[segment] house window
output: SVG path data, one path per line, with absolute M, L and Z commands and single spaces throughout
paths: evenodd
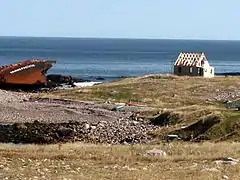
M 193 72 L 193 68 L 191 67 L 190 66 L 189 72 L 192 73 Z
M 181 73 L 182 71 L 182 67 L 178 67 L 178 73 Z
M 213 69 L 211 69 L 211 75 L 213 73 Z

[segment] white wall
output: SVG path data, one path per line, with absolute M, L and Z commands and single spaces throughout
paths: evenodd
M 210 66 L 206 67 L 204 69 L 204 77 L 210 77 L 208 78 L 213 77 L 214 77 L 215 71 L 214 67 Z

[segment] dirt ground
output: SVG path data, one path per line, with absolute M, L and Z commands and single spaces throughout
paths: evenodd
M 92 143 L 105 143 L 112 144 L 135 143 L 146 143 L 153 138 L 146 133 L 160 127 L 152 125 L 148 122 L 136 120 L 133 117 L 137 110 L 141 110 L 141 108 L 125 107 L 123 111 L 112 110 L 116 105 L 106 104 L 100 104 L 84 101 L 75 101 L 60 99 L 49 99 L 39 98 L 41 99 L 31 98 L 31 93 L 24 93 L 5 91 L 1 90 L 0 95 L 2 102 L 0 105 L 0 142 L 9 143 L 35 143 L 40 144 L 45 143 L 72 142 L 78 141 Z
M 102 121 L 112 121 L 117 120 L 120 118 L 125 118 L 132 114 L 129 112 L 111 111 L 99 105 L 89 102 L 81 102 L 58 100 L 52 100 L 50 101 L 46 99 L 41 100 L 31 99 L 31 93 L 23 93 L 0 90 L 0 98 L 1 102 L 0 107 L 0 123 L 31 122 L 37 121 L 41 122 L 52 123 L 59 123 L 71 121 L 86 121 L 90 122 L 95 121 L 95 122 Z

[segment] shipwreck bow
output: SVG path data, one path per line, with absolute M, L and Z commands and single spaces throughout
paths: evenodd
M 28 60 L 5 66 L 0 67 L 0 84 L 3 85 L 9 84 L 12 85 L 45 85 L 47 82 L 46 74 L 49 69 L 56 63 L 56 61 L 48 60 Z

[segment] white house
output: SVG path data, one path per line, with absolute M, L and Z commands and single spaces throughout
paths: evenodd
M 174 65 L 174 74 L 176 75 L 185 76 L 183 75 L 190 76 L 195 76 L 210 77 L 214 77 L 215 72 L 214 71 L 214 67 L 210 66 L 210 65 L 204 53 L 203 52 L 199 53 L 195 53 L 181 52 L 178 57 Z

